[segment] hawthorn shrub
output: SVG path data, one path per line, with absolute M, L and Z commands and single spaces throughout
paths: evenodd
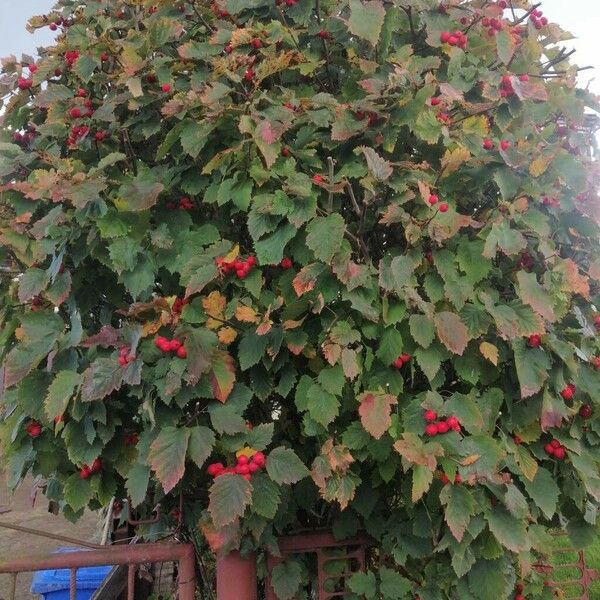
M 49 15 L 32 18 L 29 27 L 57 30 L 56 45 L 42 50 L 40 60 L 4 58 L 0 89 L 6 98 L 1 133 L 2 253 L 19 274 L 2 287 L 3 420 L 1 434 L 10 484 L 16 486 L 28 471 L 43 478 L 46 492 L 71 520 L 113 498 L 143 517 L 162 504 L 159 531 L 170 525 L 212 549 L 275 549 L 278 534 L 326 526 L 341 538 L 366 530 L 378 549 L 371 570 L 350 579 L 351 591 L 369 598 L 480 599 L 551 597 L 534 568 L 550 545 L 549 528 L 565 526 L 577 547 L 593 538 L 600 491 L 598 314 L 600 215 L 584 108 L 598 106 L 595 98 L 575 85 L 577 70 L 554 45 L 570 36 L 526 1 L 371 0 L 264 0 L 166 1 L 61 0 Z M 282 600 L 294 597 L 314 573 L 291 561 L 274 572 L 274 587 Z

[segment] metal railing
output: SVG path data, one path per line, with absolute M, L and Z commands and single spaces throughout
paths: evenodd
M 127 600 L 135 600 L 135 583 L 136 571 L 140 565 L 170 562 L 176 562 L 178 566 L 177 596 L 178 600 L 194 600 L 196 587 L 195 570 L 195 555 L 194 548 L 191 544 L 152 543 L 148 544 L 103 546 L 92 549 L 61 554 L 44 554 L 9 560 L 0 559 L 0 574 L 12 574 L 9 599 L 15 600 L 17 577 L 19 573 L 50 569 L 70 569 L 70 600 L 77 600 L 77 572 L 78 568 L 111 565 L 127 565 Z

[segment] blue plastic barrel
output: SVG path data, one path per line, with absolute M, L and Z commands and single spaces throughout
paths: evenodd
M 31 586 L 31 593 L 40 594 L 44 600 L 69 600 L 70 580 L 71 569 L 54 569 L 35 572 Z M 113 566 L 107 565 L 105 566 L 83 567 L 77 569 L 76 582 L 76 600 L 89 600 L 111 570 Z M 86 550 L 82 548 L 62 547 L 57 549 L 54 553 L 65 553 Z

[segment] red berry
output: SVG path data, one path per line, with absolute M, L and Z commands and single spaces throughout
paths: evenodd
M 559 441 L 555 439 L 553 439 L 550 443 L 553 449 L 559 448 L 561 445 Z
M 487 150 L 491 150 L 494 148 L 494 144 L 492 140 L 488 138 L 485 138 L 483 142 L 483 148 Z
M 399 357 L 395 359 L 392 364 L 395 368 L 400 369 L 402 368 L 404 363 L 403 362 L 401 358 L 402 357 Z
M 252 460 L 257 466 L 261 467 L 265 465 L 265 457 L 263 453 L 261 452 L 257 452 L 252 456 Z
M 445 421 L 440 421 L 437 425 L 437 427 L 438 433 L 443 434 L 447 433 L 450 429 L 449 424 Z
M 435 423 L 430 423 L 425 426 L 425 434 L 430 437 L 435 437 L 438 433 L 438 425 Z
M 36 438 L 40 436 L 42 431 L 42 428 L 40 424 L 36 421 L 32 421 L 27 425 L 26 430 L 28 434 L 31 438 Z
M 128 361 L 126 357 L 125 356 L 121 356 L 118 358 L 118 362 L 120 366 L 124 366 L 128 364 Z
M 443 213 L 447 212 L 449 207 L 447 203 L 441 203 L 439 206 L 439 211 Z
M 521 593 L 524 591 L 524 584 L 522 583 L 518 583 L 515 588 L 515 591 L 520 594 Z
M 563 400 L 568 401 L 572 399 L 574 395 L 575 392 L 572 387 L 568 386 L 567 387 L 563 389 L 560 393 L 560 394 L 563 399 Z
M 24 90 L 30 89 L 32 87 L 33 83 L 31 79 L 22 78 L 18 78 L 18 85 L 19 89 Z
M 91 468 L 91 472 L 94 473 L 99 472 L 102 468 L 103 464 L 101 459 L 100 458 L 96 458 L 92 464 Z
M 323 183 L 324 179 L 322 175 L 318 174 L 314 174 L 316 175 L 313 175 L 312 180 L 314 183 L 319 184 Z
M 214 477 L 223 472 L 224 468 L 223 464 L 221 463 L 214 463 L 210 465 L 209 465 L 207 469 L 207 472 L 209 475 Z
M 58 27 L 56 23 L 52 23 L 49 25 L 49 29 L 52 31 L 56 31 L 58 28 Z
M 105 52 L 101 54 L 100 58 L 102 62 L 105 62 L 109 60 L 109 54 Z
M 459 422 L 456 416 L 449 416 L 448 418 L 447 416 L 446 422 L 450 428 L 454 429 L 458 424 L 459 426 Z
M 502 140 L 500 144 L 501 150 L 505 151 L 509 149 L 511 144 L 510 145 L 510 141 L 506 140 Z
M 161 349 L 165 342 L 167 342 L 166 338 L 160 336 L 155 338 L 154 343 L 157 348 Z
M 429 204 L 431 205 L 435 205 L 438 201 L 439 199 L 437 195 L 433 194 L 431 194 L 428 199 Z
M 29 70 L 32 74 L 36 72 L 38 69 L 37 65 L 33 64 L 29 64 L 28 67 Z
M 255 49 L 258 49 L 262 47 L 262 41 L 258 38 L 254 38 L 250 41 L 250 45 Z
M 522 82 L 528 82 L 529 80 L 529 75 L 525 74 L 523 74 L 519 76 L 519 80 Z
M 246 71 L 244 75 L 244 80 L 248 81 L 252 81 L 253 80 L 255 76 L 255 72 L 251 69 L 246 70 Z
M 162 85 L 161 88 L 164 93 L 169 93 L 171 90 L 171 85 L 167 83 L 166 83 Z
M 541 336 L 538 334 L 534 334 L 530 336 L 529 337 L 527 342 L 529 346 L 533 348 L 537 348 L 540 346 L 541 342 Z
M 438 417 L 437 412 L 429 409 L 424 411 L 424 420 L 430 423 L 436 421 Z
M 524 595 L 520 594 L 516 594 L 518 595 L 515 595 L 514 600 L 526 600 Z
M 72 118 L 76 119 L 81 117 L 81 111 L 79 108 L 75 107 L 71 109 L 70 108 L 69 114 Z
M 457 472 L 455 475 L 454 482 L 455 484 L 459 484 L 462 483 L 462 478 L 460 474 L 460 473 Z
M 240 465 L 244 465 L 248 464 L 249 460 L 247 456 L 245 455 L 239 455 L 241 456 L 237 457 L 237 464 Z
M 520 445 L 522 442 L 521 437 L 516 434 L 514 435 L 513 436 L 513 441 L 516 445 Z
M 399 357 L 402 361 L 403 365 L 404 364 L 408 363 L 411 359 L 411 355 L 405 353 L 401 355 Z
M 184 346 L 181 346 L 177 351 L 176 353 L 179 358 L 183 359 L 187 358 L 187 352 Z
M 561 447 L 554 449 L 554 455 L 558 460 L 562 460 L 566 457 L 566 452 L 564 447 Z
M 280 267 L 287 270 L 288 269 L 292 268 L 293 264 L 292 260 L 288 257 L 284 257 L 286 258 L 283 258 L 280 264 Z
M 249 470 L 250 473 L 254 473 L 257 472 L 260 468 L 260 466 L 254 462 L 250 462 L 248 466 Z
M 579 415 L 584 419 L 590 419 L 593 414 L 593 407 L 589 404 L 584 404 L 580 407 L 579 411 Z
M 169 342 L 169 350 L 172 352 L 176 352 L 181 346 L 181 342 L 178 341 L 180 340 L 174 339 Z
M 440 36 L 440 41 L 443 43 L 448 43 L 451 36 L 452 35 L 448 32 L 442 32 L 442 34 Z
M 437 97 L 432 97 L 430 100 L 430 102 L 432 106 L 438 106 L 441 102 L 441 98 Z
M 544 450 L 547 454 L 552 456 L 554 453 L 554 448 L 551 443 L 548 443 L 544 445 Z
M 450 35 L 450 36 L 447 41 L 450 46 L 455 46 L 459 43 L 459 39 L 454 35 Z
M 257 263 L 256 257 L 252 255 L 249 255 L 247 259 L 247 264 L 251 267 L 255 266 Z
M 450 480 L 446 473 L 442 472 L 440 476 L 440 480 L 444 486 L 450 483 Z
M 236 474 L 244 475 L 249 474 L 249 465 L 245 464 L 238 464 L 235 469 Z
M 89 478 L 92 474 L 92 472 L 89 466 L 85 464 L 81 467 L 79 474 L 81 480 Z

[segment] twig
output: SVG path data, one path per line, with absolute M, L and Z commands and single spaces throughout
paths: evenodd
M 329 168 L 329 180 L 330 188 L 328 198 L 327 212 L 330 213 L 333 211 L 333 199 L 334 195 L 333 191 L 335 183 L 334 164 L 333 158 L 328 155 L 327 160 Z
M 349 182 L 350 181 L 346 182 L 346 187 L 348 191 L 355 212 L 357 216 L 361 216 L 361 210 L 356 199 L 351 183 Z
M 568 52 L 565 52 L 566 48 L 562 48 L 557 56 L 553 59 L 546 62 L 541 72 L 543 74 L 549 72 L 550 68 L 559 63 L 565 60 L 576 52 L 575 48 Z
M 526 20 L 542 3 L 540 2 L 532 6 L 532 8 L 527 11 L 522 17 L 515 21 L 513 21 L 512 25 L 514 26 L 519 24 Z
M 417 37 L 417 34 L 414 25 L 412 17 L 412 9 L 410 6 L 408 7 L 401 6 L 401 7 L 407 15 L 413 41 L 416 41 Z

